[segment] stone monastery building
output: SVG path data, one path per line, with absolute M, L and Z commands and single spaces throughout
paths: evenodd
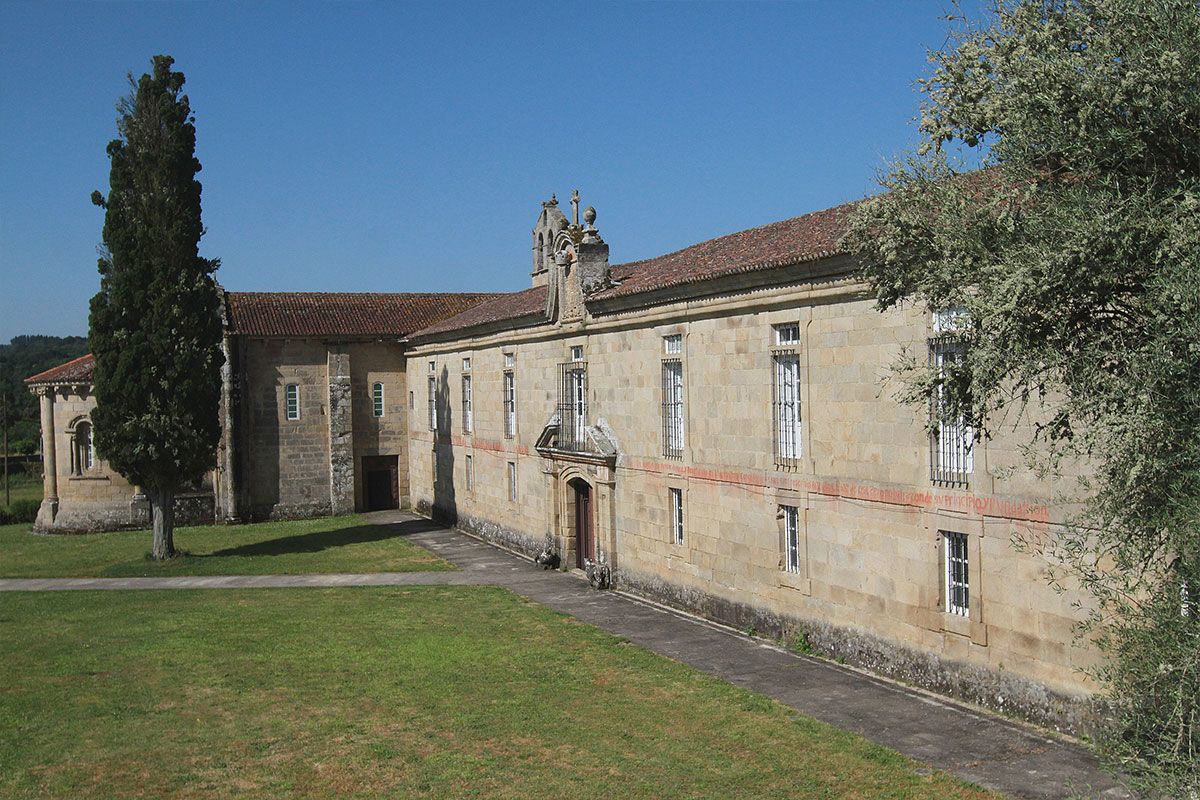
M 227 293 L 222 442 L 211 478 L 178 501 L 184 517 L 232 522 L 409 507 L 502 546 L 583 570 L 599 587 L 608 585 L 738 627 L 782 635 L 802 629 L 813 649 L 873 670 L 1066 729 L 1078 728 L 1090 686 L 1077 670 L 1096 656 L 1072 640 L 1073 596 L 1048 587 L 1038 546 L 1062 517 L 1048 506 L 1051 491 L 1023 468 L 1017 446 L 1027 431 L 971 445 L 971 432 L 950 424 L 930 435 L 923 412 L 898 402 L 883 381 L 902 348 L 927 350 L 935 363 L 954 356 L 953 313 L 931 317 L 916 308 L 879 313 L 839 244 L 850 204 L 721 237 L 646 261 L 613 265 L 590 208 L 580 217 L 576 194 L 570 219 L 552 199 L 544 204 L 532 233 L 532 286 L 510 294 L 391 294 Z M 146 525 L 149 505 L 138 489 L 107 469 L 91 448 L 91 358 L 86 356 L 27 379 L 41 398 L 46 493 L 36 526 L 43 530 L 89 530 Z

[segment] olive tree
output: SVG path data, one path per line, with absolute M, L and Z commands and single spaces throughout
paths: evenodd
M 1200 419 L 1200 11 L 1195 0 L 1027 0 L 996 4 L 982 21 L 956 20 L 956 34 L 942 51 L 931 53 L 931 71 L 918 85 L 923 94 L 919 147 L 887 168 L 880 181 L 886 191 L 859 206 L 843 244 L 858 256 L 881 309 L 912 303 L 931 311 L 966 308 L 964 358 L 936 371 L 914 356 L 897 363 L 905 398 L 963 418 L 984 438 L 1020 411 L 1039 421 L 1025 447 L 1033 465 L 1053 476 L 1065 460 L 1086 465 L 1069 495 L 1081 505 L 1045 550 L 1059 569 L 1056 580 L 1071 580 L 1091 593 L 1081 630 L 1106 656 L 1094 675 L 1104 683 L 1110 716 L 1101 736 L 1102 750 L 1118 765 L 1182 797 L 1200 781 Z

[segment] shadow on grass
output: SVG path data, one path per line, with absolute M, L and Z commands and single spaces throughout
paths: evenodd
M 437 528 L 437 524 L 424 520 L 410 520 L 386 525 L 358 525 L 351 527 L 293 535 L 223 549 L 204 554 L 191 554 L 193 558 L 269 556 L 301 553 L 313 553 L 348 545 L 384 541 L 407 536 Z

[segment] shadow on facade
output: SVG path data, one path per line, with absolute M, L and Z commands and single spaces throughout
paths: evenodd
M 437 379 L 435 395 L 436 423 L 431 461 L 431 468 L 433 475 L 433 490 L 432 517 L 449 524 L 455 524 L 457 520 L 457 511 L 454 478 L 454 467 L 455 459 L 452 444 L 454 425 L 448 373 L 448 369 L 444 365 Z
M 201 558 L 220 557 L 267 556 L 318 552 L 346 545 L 383 541 L 402 538 L 438 528 L 437 524 L 424 520 L 410 520 L 385 526 L 362 525 L 290 536 L 228 548 L 197 556 Z

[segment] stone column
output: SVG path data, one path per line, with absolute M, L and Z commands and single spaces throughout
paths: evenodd
M 44 475 L 44 498 L 38 512 L 37 523 L 38 527 L 51 527 L 57 514 L 58 506 L 57 464 L 56 451 L 56 432 L 54 422 L 54 387 L 45 387 L 39 391 Z
M 335 515 L 354 513 L 353 413 L 349 354 L 344 347 L 331 346 L 328 351 L 327 368 L 329 391 L 329 445 L 331 513 Z

